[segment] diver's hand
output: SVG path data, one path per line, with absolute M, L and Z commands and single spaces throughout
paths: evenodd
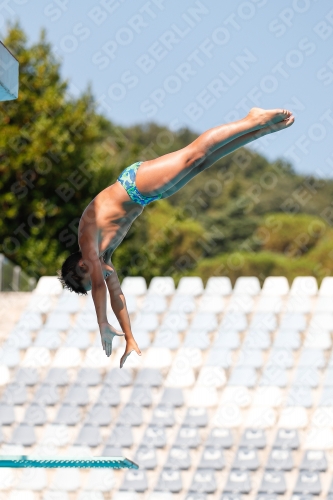
M 130 353 L 134 351 L 140 356 L 142 354 L 134 338 L 132 338 L 127 341 L 125 351 L 120 361 L 120 368 L 122 368 L 127 358 L 130 354 Z
M 113 339 L 116 335 L 120 337 L 125 335 L 124 333 L 118 330 L 108 323 L 101 323 L 99 326 L 100 330 L 101 338 L 102 345 L 105 352 L 108 357 L 111 355 L 112 351 L 112 343 Z

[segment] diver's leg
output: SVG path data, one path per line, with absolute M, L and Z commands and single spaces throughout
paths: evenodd
M 276 110 L 263 110 L 259 108 L 253 108 L 246 117 L 238 121 L 216 127 L 207 131 L 202 134 L 188 146 L 180 150 L 149 161 L 143 162 L 137 172 L 136 179 L 136 187 L 143 195 L 152 196 L 160 194 L 176 185 L 190 170 L 207 160 L 209 156 L 230 142 L 247 133 L 258 131 L 268 126 L 272 127 L 272 132 L 276 126 L 276 123 L 286 120 L 292 116 L 290 111 L 278 109 Z
M 169 189 L 163 192 L 162 199 L 166 198 L 172 195 L 185 185 L 193 178 L 200 173 L 211 166 L 217 161 L 239 148 L 246 145 L 263 136 L 273 132 L 272 127 L 267 127 L 256 131 L 247 133 L 233 140 L 215 151 L 207 157 L 204 161 L 193 168 L 188 172 L 186 174 L 182 179 Z M 285 121 L 275 124 L 274 131 L 282 130 L 290 126 L 294 121 L 293 117 Z

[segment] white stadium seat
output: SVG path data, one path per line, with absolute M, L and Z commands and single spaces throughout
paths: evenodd
M 316 331 L 318 330 L 311 331 L 311 330 L 307 332 L 307 333 L 304 340 L 304 347 L 311 348 L 319 349 L 323 349 L 326 350 L 331 348 L 332 344 L 330 333 L 327 331 Z
M 171 301 L 169 308 L 169 312 L 178 313 L 188 314 L 193 313 L 196 309 L 197 308 L 195 299 L 196 298 L 191 295 L 187 295 L 184 294 L 180 295 L 174 295 Z
M 275 296 L 271 295 L 262 295 L 259 299 L 257 307 L 257 311 L 260 312 L 267 312 L 280 313 L 282 309 L 283 305 L 283 301 L 279 295 Z
M 260 285 L 260 283 L 257 277 L 240 277 L 236 279 L 235 286 L 234 285 L 233 294 L 249 295 L 254 296 L 255 296 L 259 294 L 261 290 Z
M 226 308 L 227 313 L 228 312 L 239 312 L 243 313 L 248 314 L 252 312 L 254 307 L 254 300 L 252 296 L 253 295 L 245 294 L 234 294 L 236 295 L 232 295 L 230 299 Z
M 15 347 L 11 347 L 1 346 L 0 351 L 0 364 L 5 366 L 9 368 L 12 368 L 16 366 L 20 363 L 20 350 Z
M 209 312 L 218 314 L 223 312 L 225 303 L 222 297 L 218 296 L 212 296 L 204 294 L 201 298 L 199 306 L 199 312 Z
M 195 377 L 193 369 L 188 365 L 183 365 L 177 362 L 172 365 L 165 382 L 166 387 L 179 387 L 184 388 L 193 386 L 195 381 Z
M 27 308 L 28 311 L 44 313 L 48 313 L 51 309 L 52 305 L 52 296 L 46 295 L 40 295 L 33 293 Z
M 169 277 L 153 277 L 149 285 L 148 292 L 149 294 L 153 294 L 165 296 L 169 296 L 174 294 L 175 290 L 175 286 L 173 278 Z
M 244 411 L 240 407 L 233 403 L 226 403 L 225 405 L 221 406 L 217 409 L 215 414 L 213 418 L 213 424 L 215 427 L 226 428 L 238 428 L 242 426 L 244 418 Z
M 305 347 L 301 350 L 298 362 L 298 366 L 306 367 L 310 367 L 321 368 L 325 365 L 325 360 L 324 351 L 321 349 L 307 348 Z
M 204 387 L 212 387 L 219 388 L 223 387 L 226 383 L 226 376 L 225 371 L 223 368 L 215 366 L 203 366 L 200 371 L 197 380 L 197 385 Z
M 249 407 L 251 405 L 252 397 L 251 391 L 247 387 L 243 386 L 227 386 L 223 389 L 219 405 L 223 406 L 227 403 L 235 403 L 238 407 L 243 408 Z
M 154 293 L 149 293 L 145 298 L 142 304 L 140 309 L 141 313 L 152 313 L 159 314 L 164 313 L 167 309 L 167 302 L 165 297 Z M 126 301 L 127 309 L 128 309 L 127 299 L 126 297 Z M 130 315 L 130 311 L 128 310 L 128 311 Z
M 43 490 L 47 485 L 47 477 L 45 469 L 23 469 L 20 474 L 16 486 L 17 489 L 22 489 L 26 490 L 39 491 Z
M 332 312 L 332 307 L 333 295 L 331 296 L 321 296 L 319 291 L 319 295 L 316 302 L 314 309 L 314 314 Z
M 15 469 L 9 468 L 0 468 L 0 491 L 5 491 L 10 489 L 14 485 L 16 477 L 16 473 Z
M 226 296 L 230 295 L 232 292 L 232 288 L 230 279 L 227 277 L 210 277 L 207 282 L 206 285 L 204 292 L 205 295 Z
M 226 330 L 236 331 L 240 332 L 246 329 L 248 325 L 246 316 L 244 312 L 232 312 L 228 311 L 224 316 L 220 325 L 219 331 L 228 331 Z
M 310 427 L 307 432 L 304 439 L 304 449 L 309 450 L 333 450 L 333 431 L 331 427 L 322 428 L 314 427 Z
M 82 328 L 76 328 L 78 329 L 72 328 L 68 333 L 66 337 L 66 339 L 64 343 L 64 347 L 75 347 L 83 350 L 87 349 L 90 345 L 89 331 Z M 100 339 L 100 333 L 99 335 L 99 341 Z M 101 345 L 101 342 L 99 342 L 99 345 Z
M 59 348 L 62 342 L 60 334 L 60 331 L 56 329 L 46 328 L 42 328 L 44 329 L 41 329 L 36 337 L 34 344 L 35 347 L 45 347 L 51 350 L 55 350 L 55 349 Z
M 6 385 L 10 380 L 10 372 L 8 366 L 0 364 L 0 386 Z
M 313 296 L 317 295 L 318 289 L 317 282 L 315 278 L 311 276 L 307 276 L 303 277 L 296 277 L 293 282 L 290 291 L 291 295 L 302 296 Z
M 45 347 L 33 347 L 35 346 L 27 348 L 29 349 L 26 352 L 22 362 L 22 366 L 26 367 L 30 367 L 41 368 L 49 366 L 51 362 L 51 357 L 50 350 Z
M 179 282 L 178 286 L 176 290 L 176 294 L 183 294 L 188 295 L 197 296 L 202 294 L 204 289 L 202 279 L 199 277 L 182 277 Z
M 202 352 L 199 348 L 193 347 L 186 347 L 182 346 L 178 351 L 175 357 L 174 362 L 178 362 L 180 363 L 187 364 L 193 368 L 198 368 L 202 366 L 202 361 L 203 359 Z
M 209 312 L 199 312 L 195 314 L 194 315 L 190 324 L 190 328 L 194 330 L 204 330 L 208 332 L 211 332 L 217 329 L 217 318 L 215 313 Z
M 271 428 L 275 425 L 277 415 L 275 410 L 271 407 L 259 407 L 251 408 L 248 413 L 246 417 L 245 426 L 249 428 L 254 428 L 266 429 Z
M 285 329 L 287 330 L 279 330 L 276 332 L 274 344 L 273 343 L 274 348 L 284 348 L 293 349 L 295 350 L 299 348 L 301 344 L 301 337 L 299 331 L 289 330 Z
M 108 492 L 112 490 L 114 485 L 115 481 L 114 473 L 112 469 L 90 469 L 88 475 L 84 484 L 86 490 L 94 493 L 99 492 Z M 102 494 L 102 499 L 104 500 L 104 496 Z M 94 498 L 92 495 L 92 500 Z
M 53 488 L 61 491 L 74 492 L 80 488 L 82 483 L 81 471 L 78 469 L 71 469 L 62 468 L 56 469 L 51 486 Z
M 314 331 L 323 331 L 321 330 L 329 331 L 333 331 L 333 312 L 329 312 L 325 313 L 321 313 L 313 314 L 313 315 L 310 321 L 309 327 Z
M 141 312 L 136 315 L 135 321 L 134 319 L 133 324 L 133 328 L 135 328 L 139 330 L 145 330 L 150 332 L 156 330 L 159 324 L 159 319 L 157 314 L 153 312 Z
M 102 492 L 103 491 L 101 491 L 81 490 L 78 494 L 76 498 L 76 500 L 104 500 L 104 496 Z M 105 472 L 106 471 L 100 470 L 97 471 L 101 472 Z M 113 471 L 108 471 L 111 472 Z M 101 487 L 102 489 L 102 484 Z
M 113 500 L 140 500 L 142 494 L 138 493 L 134 491 L 117 491 L 113 496 Z M 152 498 L 151 498 L 150 500 L 156 500 Z M 165 500 L 169 500 L 168 498 Z M 165 499 L 160 499 L 163 500 Z
M 41 444 L 51 448 L 56 447 L 62 447 L 66 446 L 70 443 L 72 436 L 73 430 L 70 426 L 55 424 L 47 424 L 44 429 L 44 432 L 41 439 Z
M 43 321 L 42 317 L 40 312 L 25 311 L 21 316 L 19 321 L 18 322 L 15 326 L 16 328 L 20 328 L 27 329 L 31 331 L 34 331 L 39 329 L 42 327 Z
M 35 289 L 33 293 L 37 295 L 55 296 L 60 295 L 63 291 L 62 285 L 61 284 L 59 280 L 56 276 L 45 276 L 40 278 Z
M 107 357 L 104 351 L 101 347 L 97 347 L 91 346 L 86 351 L 82 366 L 89 368 L 105 368 L 110 367 L 111 363 L 110 357 Z
M 278 427 L 282 428 L 291 429 L 302 429 L 308 426 L 308 418 L 306 410 L 302 407 L 291 406 L 286 408 L 282 409 L 278 423 Z
M 260 349 L 265 350 L 269 348 L 271 344 L 270 331 L 259 328 L 252 328 L 254 329 L 249 329 L 247 335 L 245 336 L 243 346 L 246 348 Z
M 25 350 L 32 345 L 32 341 L 33 331 L 23 325 L 16 324 L 14 328 L 9 335 L 2 347 L 11 348 L 16 348 L 20 350 Z
M 45 324 L 45 327 L 52 329 L 56 329 L 61 331 L 65 331 L 69 329 L 70 327 L 70 317 L 68 313 L 64 312 L 59 312 L 53 311 L 55 312 L 51 312 Z
M 82 329 L 87 330 L 91 332 L 98 330 L 98 324 L 96 315 L 95 311 L 91 311 L 87 310 L 88 311 L 82 311 L 76 315 L 75 322 L 73 326 L 74 329 L 78 330 Z M 68 319 L 68 324 L 66 330 L 70 329 L 71 324 L 70 319 Z M 63 326 L 67 325 L 65 324 L 66 319 L 64 318 L 60 321 L 64 321 Z M 117 326 L 115 323 L 114 325 L 116 328 Z
M 210 341 L 208 332 L 205 330 L 196 329 L 194 330 L 190 329 L 187 333 L 184 339 L 184 344 L 183 344 L 185 348 L 194 348 L 202 350 L 206 350 L 208 349 L 210 345 Z
M 165 329 L 176 332 L 180 332 L 188 328 L 188 322 L 186 314 L 181 312 L 169 312 L 167 313 L 166 313 L 160 326 L 160 329 Z
M 37 499 L 36 495 L 33 491 L 25 490 L 20 490 L 14 489 L 12 490 L 11 490 L 7 498 L 9 499 L 7 500 L 35 500 Z
M 329 276 L 330 277 L 324 277 L 320 286 L 319 292 L 319 296 L 322 297 L 329 297 L 333 298 L 333 277 Z
M 56 352 L 53 361 L 53 366 L 61 368 L 72 368 L 76 367 L 81 366 L 82 358 L 81 354 L 79 349 L 74 347 L 60 347 Z
M 54 490 L 46 490 L 43 495 L 42 500 L 69 500 L 69 498 L 68 493 L 64 491 Z
M 145 355 L 144 362 L 144 367 L 149 368 L 165 368 L 170 366 L 172 361 L 172 357 L 170 349 L 166 348 L 150 347 L 147 351 Z
M 79 296 L 76 294 L 65 289 L 59 297 L 55 307 L 55 311 L 66 313 L 69 313 L 73 314 L 78 312 L 79 308 Z
M 199 407 L 212 408 L 217 406 L 218 402 L 218 394 L 215 387 L 211 387 L 195 386 L 191 391 L 189 396 L 188 405 L 194 407 Z
M 259 330 L 273 331 L 276 329 L 277 325 L 277 315 L 272 312 L 261 312 L 257 311 L 252 317 L 252 319 L 250 325 L 251 329 L 257 328 Z
M 262 386 L 257 388 L 254 394 L 253 401 L 253 406 L 264 407 L 268 406 L 269 407 L 280 407 L 283 399 L 282 394 L 283 394 L 280 388 L 275 386 Z
M 147 291 L 147 287 L 146 280 L 142 277 L 125 277 L 122 282 L 121 285 L 122 292 L 124 293 L 125 297 L 128 295 L 138 296 L 145 295 Z
M 280 321 L 280 325 L 279 325 L 281 330 L 289 330 L 300 331 L 298 332 L 305 330 L 307 323 L 307 319 L 305 315 L 306 314 L 301 313 L 291 312 L 286 312 L 282 315 L 281 316 Z
M 289 285 L 288 281 L 286 277 L 278 276 L 272 276 L 266 278 L 263 285 L 262 291 L 262 295 L 275 296 L 286 296 L 289 292 Z
M 236 386 L 255 387 L 257 380 L 257 375 L 253 367 L 236 367 L 232 372 L 230 377 L 228 381 L 228 384 Z
M 216 337 L 214 342 L 213 347 L 220 348 L 234 349 L 238 349 L 240 345 L 240 336 L 239 332 L 230 331 L 222 332 L 219 331 Z
M 285 306 L 285 310 L 286 312 L 295 313 L 303 313 L 307 314 L 311 312 L 312 308 L 313 308 L 312 297 L 303 295 L 289 295 Z

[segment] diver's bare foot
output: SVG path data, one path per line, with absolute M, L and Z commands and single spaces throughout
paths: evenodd
M 289 117 L 277 123 L 269 125 L 253 132 L 254 136 L 256 139 L 268 134 L 282 130 L 283 130 L 289 127 L 293 124 L 295 119 L 293 115 L 290 115 Z
M 287 110 L 279 109 L 267 110 L 260 108 L 252 108 L 246 117 L 253 123 L 253 130 L 259 130 L 268 126 L 276 125 L 277 123 L 282 122 L 286 120 L 292 116 L 291 111 Z

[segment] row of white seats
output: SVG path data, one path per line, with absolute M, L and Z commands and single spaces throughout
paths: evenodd
M 242 386 L 246 388 L 267 387 L 285 388 L 291 385 L 295 391 L 303 387 L 304 394 L 298 397 L 304 400 L 304 406 L 309 396 L 311 400 L 311 389 L 323 388 L 325 395 L 325 405 L 333 407 L 333 385 L 332 381 L 333 365 L 329 364 L 325 370 L 320 370 L 324 365 L 322 356 L 315 353 L 304 351 L 303 355 L 299 358 L 294 369 L 292 364 L 293 358 L 287 355 L 284 359 L 271 357 L 264 367 L 260 364 L 261 360 L 257 352 L 253 352 L 256 357 L 254 363 L 251 358 L 252 351 L 248 351 L 248 359 L 244 356 L 246 353 L 241 352 L 237 363 L 227 377 L 225 369 L 231 367 L 233 362 L 230 351 L 212 351 L 203 365 L 200 350 L 183 351 L 173 358 L 169 350 L 150 348 L 145 355 L 138 360 L 138 356 L 129 357 L 127 361 L 127 367 L 165 369 L 165 379 L 164 383 L 165 387 L 184 388 L 199 387 L 198 393 L 203 393 L 198 400 L 198 404 L 204 404 L 200 398 L 206 398 L 205 389 L 219 389 L 225 386 Z M 107 369 L 119 366 L 119 359 L 124 350 L 119 348 L 113 360 L 90 349 L 84 358 L 78 349 L 60 348 L 53 358 L 47 349 L 41 348 L 30 348 L 25 355 L 22 362 L 18 359 L 8 360 L 7 365 L 0 365 L 1 385 L 7 385 L 12 379 L 10 369 L 18 366 L 41 370 L 45 368 L 82 368 Z M 214 402 L 217 397 L 214 391 Z M 222 358 L 217 360 L 215 355 Z
M 138 303 L 137 296 L 126 293 L 126 299 L 128 314 L 152 312 L 158 314 L 169 312 L 182 312 L 190 314 L 196 311 L 201 312 L 210 312 L 218 314 L 225 312 L 242 312 L 248 314 L 255 312 L 270 312 L 278 314 L 282 312 L 295 312 L 308 314 L 324 313 L 332 311 L 332 297 L 320 296 L 314 300 L 307 296 L 289 296 L 285 298 L 280 297 L 260 296 L 258 300 L 253 296 L 241 294 L 232 295 L 229 300 L 219 295 L 203 295 L 198 299 L 192 295 L 174 294 L 169 305 L 165 296 L 153 293 L 147 294 L 142 302 Z M 79 296 L 65 290 L 59 297 L 55 305 L 50 297 L 33 294 L 30 302 L 27 307 L 27 311 L 45 314 L 52 310 L 52 314 L 74 314 L 78 313 L 95 314 L 93 302 L 90 294 L 82 303 Z
M 53 474 L 52 482 L 48 482 L 48 477 L 46 469 L 35 469 L 31 470 L 27 469 L 16 473 L 15 469 L 3 468 L 0 471 L 0 490 L 7 491 L 13 488 L 20 490 L 42 491 L 49 486 L 50 489 L 74 492 L 81 488 L 88 491 L 95 492 L 95 496 L 90 497 L 95 500 L 99 498 L 96 492 L 107 492 L 113 489 L 115 480 L 113 469 L 93 469 L 89 470 L 88 474 L 82 475 L 79 469 L 57 469 Z M 21 496 L 26 500 L 30 497 L 28 496 Z M 57 499 L 62 497 L 58 493 Z
M 204 500 L 208 498 L 202 491 L 213 493 L 217 491 L 220 480 L 218 472 L 210 469 L 198 469 L 190 472 L 165 469 L 158 474 L 143 470 L 139 471 L 128 470 L 124 474 L 121 490 L 112 494 L 112 500 L 138 500 L 144 498 L 148 500 L 171 500 L 175 498 L 182 500 Z M 309 492 L 319 495 L 322 491 L 321 479 L 319 472 L 303 471 L 292 482 L 288 481 L 288 488 L 285 477 L 289 475 L 280 471 L 265 471 L 261 476 L 261 482 L 254 481 L 250 472 L 232 469 L 225 485 L 227 491 L 218 496 L 213 496 L 222 500 L 246 498 L 277 499 L 279 495 L 270 492 L 274 487 L 279 494 L 292 491 L 291 487 L 296 488 L 297 494 L 290 496 L 291 500 L 308 499 L 315 498 L 310 494 L 305 494 Z M 71 476 L 63 474 L 56 474 L 57 479 L 61 481 L 62 486 L 56 490 L 51 490 L 56 486 L 50 483 L 50 490 L 43 493 L 41 500 L 69 500 L 69 494 L 79 490 L 81 486 L 81 472 Z M 74 500 L 100 500 L 109 499 L 108 490 L 80 490 Z M 42 491 L 37 487 L 34 491 L 13 489 L 8 500 L 37 500 L 36 494 Z M 239 492 L 250 493 L 252 489 L 257 489 L 261 483 L 259 490 L 264 488 L 265 493 L 261 492 L 257 497 L 240 495 Z M 182 480 L 182 476 L 192 477 L 191 491 L 186 492 Z M 183 491 L 181 497 L 172 493 Z M 156 491 L 152 491 L 153 485 L 157 486 Z M 40 473 L 38 477 L 42 479 L 44 475 Z M 328 474 L 326 474 L 326 480 L 328 488 Z M 34 483 L 30 480 L 30 484 L 34 487 Z M 331 498 L 332 494 L 328 494 L 327 498 Z M 150 488 L 147 480 L 149 475 Z M 148 497 L 144 494 L 149 491 Z M 107 495 L 105 498 L 102 491 Z M 331 486 L 328 493 L 332 491 Z
M 294 330 L 278 330 L 274 336 L 269 331 L 259 331 L 252 329 L 245 333 L 242 340 L 239 331 L 220 329 L 214 340 L 210 340 L 208 330 L 189 330 L 186 334 L 182 344 L 178 330 L 167 330 L 159 329 L 154 336 L 147 329 L 133 329 L 136 340 L 142 351 L 152 347 L 164 347 L 175 351 L 182 347 L 187 347 L 197 348 L 204 351 L 208 349 L 222 349 L 242 352 L 246 353 L 251 350 L 256 359 L 262 359 L 264 352 L 257 353 L 254 351 L 266 351 L 269 356 L 277 358 L 281 356 L 281 348 L 285 351 L 285 356 L 293 357 L 291 351 L 298 351 L 302 345 L 308 349 L 316 349 L 326 351 L 332 348 L 332 340 L 330 332 L 323 330 L 308 330 L 302 339 L 300 331 Z M 91 347 L 101 347 L 100 333 L 96 333 L 93 341 L 91 341 L 91 332 L 84 328 L 70 330 L 67 334 L 56 329 L 43 328 L 36 336 L 34 342 L 30 331 L 20 331 L 14 330 L 5 342 L 0 346 L 0 364 L 5 364 L 6 352 L 23 351 L 31 347 L 43 347 L 53 351 L 62 347 L 77 348 L 84 352 Z M 113 341 L 113 349 L 124 346 L 126 341 L 121 337 L 116 337 Z M 261 360 L 257 366 L 263 365 Z
M 152 332 L 158 329 L 179 332 L 189 329 L 210 332 L 220 329 L 224 331 L 245 331 L 248 327 L 261 331 L 275 331 L 278 327 L 282 330 L 302 332 L 308 328 L 313 331 L 333 331 L 333 312 L 319 312 L 307 317 L 305 313 L 285 312 L 280 315 L 273 312 L 256 311 L 249 319 L 244 312 L 234 311 L 227 311 L 219 321 L 216 312 L 205 312 L 201 311 L 195 312 L 191 319 L 184 311 L 168 311 L 161 320 L 157 312 L 146 312 L 138 313 L 132 321 L 133 330 L 142 330 Z M 49 330 L 58 331 L 67 331 L 72 327 L 72 331 L 98 331 L 98 325 L 95 312 L 87 314 L 86 312 L 79 313 L 73 323 L 69 313 L 63 312 L 53 312 L 48 315 L 45 324 L 40 313 L 27 311 L 22 314 L 20 319 L 15 326 L 13 332 L 17 331 L 17 335 L 24 332 L 41 330 L 42 326 Z M 119 327 L 118 321 L 114 313 L 109 313 L 109 320 L 115 327 Z
M 148 290 L 146 280 L 142 277 L 126 277 L 122 282 L 122 289 L 125 294 L 138 296 L 146 294 L 147 292 L 167 296 L 173 295 L 176 292 L 182 294 L 186 294 L 196 296 L 203 294 L 212 294 L 224 296 L 232 293 L 250 295 L 256 296 L 260 293 L 271 296 L 283 296 L 289 293 L 296 296 L 315 296 L 318 292 L 318 285 L 316 279 L 310 276 L 300 277 L 296 277 L 293 281 L 290 289 L 286 277 L 270 277 L 266 278 L 262 290 L 259 281 L 257 277 L 240 277 L 236 281 L 234 289 L 232 289 L 231 280 L 227 277 L 209 277 L 205 288 L 200 277 L 182 277 L 176 290 L 173 278 L 169 277 L 155 277 L 151 280 Z M 34 292 L 39 295 L 59 295 L 62 290 L 61 284 L 56 277 L 41 277 Z M 333 277 L 325 277 L 322 282 L 319 292 L 319 296 L 328 296 L 333 297 Z
M 193 379 L 175 387 L 172 375 L 163 388 L 155 388 L 140 386 L 135 386 L 130 394 L 128 390 L 123 391 L 118 387 L 99 384 L 95 386 L 93 392 L 89 394 L 89 388 L 76 383 L 69 386 L 60 394 L 59 388 L 46 384 L 42 384 L 33 389 L 14 383 L 9 385 L 3 393 L 0 403 L 1 412 L 0 421 L 6 425 L 11 425 L 14 421 L 12 415 L 8 416 L 9 407 L 23 407 L 28 404 L 32 406 L 26 414 L 26 422 L 36 425 L 44 425 L 46 419 L 43 408 L 61 405 L 84 408 L 87 413 L 89 405 L 105 406 L 105 409 L 108 405 L 117 406 L 121 403 L 137 406 L 149 407 L 155 402 L 164 400 L 165 388 L 186 399 L 186 403 L 189 407 L 199 409 L 220 407 L 223 418 L 230 421 L 231 426 L 238 426 L 234 421 L 239 409 L 256 408 L 258 422 L 247 426 L 251 427 L 260 426 L 260 411 L 263 418 L 267 410 L 272 409 L 279 415 L 279 409 L 288 408 L 287 412 L 296 407 L 302 408 L 302 412 L 308 409 L 317 411 L 313 424 L 317 426 L 332 427 L 333 395 L 332 386 L 323 388 L 317 391 L 305 386 L 292 386 L 286 391 L 277 386 L 271 385 L 263 385 L 255 388 L 233 385 L 227 385 L 220 391 L 216 391 L 225 384 L 223 369 L 220 373 L 212 373 L 212 381 L 207 378 L 207 370 L 202 370 L 197 381 Z M 103 426 L 109 417 L 105 416 L 101 409 L 101 415 L 92 415 L 91 423 L 96 423 Z M 73 422 L 74 415 L 65 414 L 62 418 L 62 423 L 73 425 L 78 422 Z M 220 426 L 231 427 L 223 421 Z M 317 418 L 321 415 L 321 421 Z M 220 425 L 217 421 L 214 425 Z
M 101 368 L 109 366 L 111 361 L 117 363 L 117 357 L 124 351 L 124 346 L 117 338 L 114 343 L 114 352 L 111 358 L 107 357 L 101 347 L 99 336 L 97 334 L 95 342 L 84 350 L 78 347 L 62 346 L 49 347 L 38 345 L 30 346 L 26 345 L 23 359 L 21 361 L 20 348 L 13 344 L 3 345 L 0 351 L 0 365 L 14 367 L 22 361 L 24 366 L 37 367 L 49 366 L 51 362 L 60 367 L 74 367 L 79 365 L 84 357 L 86 366 Z M 202 364 L 202 351 L 208 352 L 209 358 L 214 357 L 214 361 L 207 363 L 212 365 L 227 368 L 233 365 L 233 351 L 239 351 L 238 359 L 248 359 L 252 356 L 254 360 L 252 365 L 248 360 L 245 364 L 249 366 L 260 367 L 264 364 L 264 351 L 270 348 L 270 341 L 268 333 L 256 332 L 248 333 L 241 347 L 236 332 L 222 333 L 211 346 L 205 332 L 195 332 L 189 333 L 188 337 L 192 342 L 184 346 L 179 345 L 175 350 L 177 357 L 191 357 L 193 352 Z M 332 344 L 329 334 L 322 332 L 315 335 L 306 336 L 302 351 L 298 353 L 300 339 L 293 336 L 291 332 L 282 332 L 269 352 L 270 364 L 287 368 L 294 366 L 295 354 L 302 360 L 301 365 L 316 368 L 324 368 L 328 362 L 328 366 L 332 366 L 332 357 L 328 354 Z M 142 347 L 145 355 L 140 358 L 134 354 L 128 358 L 128 363 L 136 369 L 142 365 L 148 368 L 161 368 L 170 366 L 174 357 L 171 348 L 149 344 Z M 141 335 L 138 333 L 137 337 L 140 345 Z M 205 345 L 197 345 L 200 341 Z M 172 332 L 172 338 L 176 335 Z M 290 339 L 294 344 L 290 343 Z

